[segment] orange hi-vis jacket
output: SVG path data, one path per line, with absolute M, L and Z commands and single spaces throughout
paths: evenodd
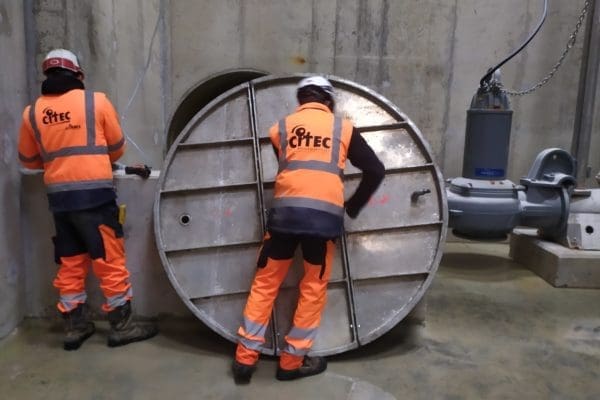
M 278 153 L 279 168 L 275 183 L 275 191 L 272 209 L 277 213 L 302 213 L 306 217 L 317 220 L 325 215 L 334 217 L 336 229 L 342 229 L 344 210 L 344 192 L 343 175 L 353 128 L 350 121 L 337 117 L 323 104 L 312 102 L 302 105 L 292 114 L 281 120 L 270 129 L 270 138 Z M 319 227 L 315 225 L 316 232 L 294 231 L 293 217 L 281 225 L 290 225 L 289 233 L 319 234 Z
M 43 95 L 24 110 L 18 146 L 19 158 L 24 167 L 32 169 L 44 168 L 44 181 L 46 185 L 49 199 L 55 194 L 73 191 L 94 191 L 104 189 L 114 190 L 113 182 L 112 163 L 121 157 L 125 149 L 125 142 L 116 111 L 104 93 L 74 89 L 58 95 Z

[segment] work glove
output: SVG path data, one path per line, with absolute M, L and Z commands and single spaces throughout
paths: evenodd
M 144 179 L 148 179 L 151 173 L 151 167 L 144 164 L 136 164 L 130 166 L 115 162 L 116 163 L 112 163 L 112 171 L 119 170 L 124 170 L 125 174 L 129 175 L 134 174 L 139 176 Z
M 348 216 L 353 219 L 355 219 L 358 215 L 360 210 L 355 207 L 353 207 L 346 202 L 344 204 L 345 211 Z
M 143 178 L 144 179 L 148 179 L 151 173 L 151 168 L 148 166 L 144 164 L 136 164 L 134 165 L 125 167 L 125 173 L 128 174 L 134 174 L 139 176 Z

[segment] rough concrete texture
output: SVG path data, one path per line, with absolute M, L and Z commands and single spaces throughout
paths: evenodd
M 126 206 L 126 220 L 124 226 L 124 234 L 128 268 L 130 272 L 134 298 L 133 305 L 137 314 L 146 317 L 154 317 L 164 314 L 179 316 L 187 316 L 191 315 L 171 285 L 162 266 L 154 240 L 153 225 L 153 202 L 157 180 L 156 171 L 147 181 L 136 176 L 116 175 L 115 180 L 118 197 L 118 203 Z M 23 190 L 26 194 L 22 199 L 24 236 L 30 239 L 23 241 L 25 258 L 26 290 L 26 316 L 41 317 L 55 316 L 57 312 L 55 306 L 57 299 L 57 291 L 51 284 L 58 268 L 54 262 L 54 251 L 51 238 L 54 234 L 54 225 L 48 206 L 41 174 L 23 175 Z M 89 302 L 93 312 L 100 313 L 100 307 L 104 300 L 96 278 L 90 272 L 87 287 Z
M 526 266 L 555 287 L 584 288 L 593 288 L 600 289 L 600 256 L 598 251 L 571 249 L 559 244 L 539 239 L 535 233 L 529 233 L 516 230 L 511 234 L 510 245 L 510 256 L 514 261 Z
M 24 311 L 23 302 L 23 288 L 24 278 L 21 257 L 19 219 L 20 209 L 19 205 L 20 181 L 16 159 L 16 144 L 22 109 L 27 100 L 26 90 L 27 86 L 25 70 L 25 37 L 23 23 L 24 19 L 22 6 L 16 2 L 1 2 L 0 7 L 0 47 L 2 54 L 2 72 L 0 76 L 0 144 L 0 221 L 0 338 L 11 332 L 21 319 Z
M 402 2 L 354 0 L 329 2 L 306 0 L 272 2 L 246 1 L 178 1 L 171 4 L 171 46 L 173 76 L 181 78 L 173 81 L 173 99 L 178 99 L 187 88 L 186 76 L 195 81 L 220 69 L 240 66 L 260 68 L 276 74 L 312 71 L 334 74 L 366 85 L 383 94 L 410 116 L 429 142 L 446 176 L 455 176 L 461 173 L 466 110 L 483 74 L 521 43 L 536 23 L 541 11 L 541 2 L 534 0 L 513 0 L 500 2 L 464 1 L 414 1 Z M 570 147 L 581 48 L 579 43 L 554 81 L 537 94 L 514 101 L 515 110 L 510 173 L 513 180 L 525 174 L 538 151 L 546 147 Z M 584 2 L 551 3 L 548 21 L 540 35 L 526 51 L 503 69 L 504 81 L 508 87 L 519 88 L 542 78 L 558 58 Z M 269 44 L 259 49 L 259 44 Z
M 115 349 L 105 347 L 107 324 L 100 321 L 98 332 L 76 352 L 66 352 L 61 349 L 60 325 L 43 320 L 29 320 L 0 344 L 0 386 L 5 399 L 157 399 L 166 398 L 189 399 L 349 399 L 353 400 L 390 399 L 595 399 L 600 397 L 600 320 L 597 310 L 600 291 L 584 289 L 555 289 L 528 270 L 510 260 L 507 244 L 484 244 L 454 243 L 448 245 L 435 281 L 429 291 L 426 323 L 422 325 L 403 322 L 374 342 L 358 350 L 329 358 L 329 365 L 325 374 L 293 382 L 275 381 L 276 358 L 263 358 L 250 386 L 235 386 L 229 371 L 234 346 L 196 321 L 159 320 L 162 333 L 152 340 Z
M 160 5 L 166 1 L 143 1 L 123 2 L 64 0 L 59 1 L 42 0 L 34 2 L 33 15 L 27 16 L 35 27 L 32 33 L 36 44 L 35 65 L 40 66 L 45 55 L 52 48 L 62 47 L 71 49 L 78 57 L 86 75 L 84 82 L 89 89 L 105 92 L 114 103 L 121 116 L 122 125 L 126 134 L 133 142 L 123 159 L 124 163 L 143 162 L 156 168 L 160 166 L 164 152 L 166 111 L 163 106 L 168 100 L 170 91 L 163 81 L 163 69 L 168 66 L 168 54 L 162 53 L 169 47 L 161 38 L 165 30 Z M 44 78 L 38 66 L 34 94 L 39 94 L 39 85 Z M 142 150 L 137 150 L 136 145 Z
M 293 0 L 277 1 L 239 0 L 96 2 L 68 0 L 60 1 L 40 0 L 35 2 L 34 13 L 30 18 L 36 27 L 37 59 L 38 65 L 46 51 L 56 46 L 70 47 L 79 54 L 87 71 L 90 86 L 108 93 L 124 116 L 124 128 L 146 155 L 132 149 L 126 158 L 133 161 L 145 160 L 159 169 L 165 151 L 166 123 L 190 89 L 208 77 L 232 69 L 255 69 L 275 74 L 310 72 L 333 74 L 370 87 L 394 102 L 415 122 L 431 145 L 436 159 L 447 178 L 461 174 L 466 110 L 483 74 L 521 44 L 536 24 L 541 13 L 542 1 L 536 0 L 478 1 L 415 0 L 398 2 L 386 0 Z M 527 172 L 535 156 L 542 148 L 555 147 L 570 149 L 583 40 L 578 40 L 553 80 L 533 95 L 513 99 L 514 116 L 510 159 L 509 178 L 516 181 Z M 538 37 L 518 56 L 502 69 L 506 87 L 521 89 L 542 79 L 557 60 L 566 44 L 583 4 L 582 0 L 570 2 L 550 2 L 547 20 Z M 592 171 L 600 170 L 600 160 L 590 157 Z M 600 144 L 594 140 L 591 155 Z

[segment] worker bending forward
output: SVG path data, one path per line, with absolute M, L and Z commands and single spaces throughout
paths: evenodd
M 238 331 L 239 338 L 232 370 L 236 383 L 248 383 L 256 367 L 275 299 L 291 264 L 297 246 L 301 246 L 304 263 L 304 275 L 299 285 L 299 296 L 291 329 L 285 337 L 285 346 L 281 352 L 276 377 L 280 380 L 289 380 L 322 373 L 326 368 L 326 358 L 306 356 L 313 344 L 327 298 L 327 286 L 331 271 L 336 239 L 342 234 L 344 211 L 354 219 L 382 181 L 385 173 L 384 166 L 350 121 L 334 116 L 334 91 L 330 81 L 317 75 L 300 80 L 297 90 L 299 106 L 295 112 L 276 123 L 270 130 L 270 138 L 278 156 L 279 164 L 272 207 L 268 212 L 267 231 L 258 256 L 257 270 L 243 314 L 243 322 Z M 343 173 L 346 159 L 363 172 L 361 182 L 350 199 L 344 203 Z
M 18 146 L 20 160 L 24 167 L 32 169 L 43 169 L 49 207 L 53 214 L 56 232 L 54 239 L 55 259 L 60 266 L 53 283 L 61 295 L 57 306 L 65 321 L 64 350 L 76 350 L 95 330 L 94 323 L 87 320 L 85 281 L 90 265 L 98 278 L 106 301 L 101 308 L 107 312 L 111 328 L 108 337 L 108 346 L 118 346 L 152 337 L 157 333 L 156 326 L 137 324 L 132 321 L 131 299 L 132 295 L 124 248 L 123 229 L 119 220 L 111 164 L 121 157 L 125 149 L 125 142 L 116 111 L 104 93 L 84 90 L 83 72 L 75 55 L 68 50 L 56 49 L 49 52 L 42 65 L 46 79 L 42 84 L 40 97 L 24 110 Z

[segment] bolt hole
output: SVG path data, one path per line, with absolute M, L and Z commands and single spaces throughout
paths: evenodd
M 188 214 L 184 214 L 180 216 L 179 221 L 181 225 L 186 226 L 191 222 L 191 216 Z
M 592 226 L 586 226 L 585 231 L 587 232 L 585 233 L 591 234 L 595 231 L 594 230 Z

